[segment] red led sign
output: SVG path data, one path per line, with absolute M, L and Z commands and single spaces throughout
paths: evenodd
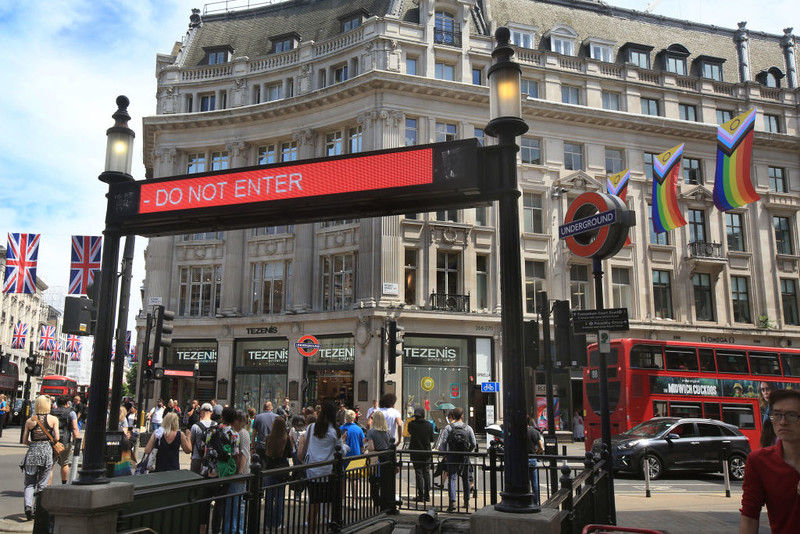
M 344 193 L 359 192 L 397 187 L 424 185 L 433 183 L 433 149 L 425 149 L 377 154 L 367 157 L 342 159 L 235 172 L 192 178 L 187 178 L 142 184 L 138 210 L 142 214 L 242 204 Z

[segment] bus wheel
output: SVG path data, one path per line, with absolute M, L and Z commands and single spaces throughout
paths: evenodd
M 661 461 L 657 456 L 651 455 L 647 455 L 643 460 L 643 469 L 647 468 L 649 473 L 649 477 L 651 481 L 657 480 L 661 477 L 663 473 L 663 469 Z M 643 474 L 644 477 L 644 471 Z
M 732 455 L 729 460 L 729 473 L 731 477 L 735 480 L 740 481 L 744 479 L 746 459 L 741 456 L 737 455 Z

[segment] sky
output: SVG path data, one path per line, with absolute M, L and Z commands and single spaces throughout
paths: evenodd
M 181 0 L 1 0 L 0 5 L 0 37 L 6 65 L 0 107 L 0 241 L 10 232 L 41 233 L 38 276 L 50 287 L 46 295 L 49 303 L 61 309 L 68 282 L 71 235 L 102 235 L 107 187 L 96 179 L 104 165 L 106 129 L 113 125 L 116 97 L 122 93 L 130 98 L 130 127 L 140 136 L 143 117 L 155 114 L 155 55 L 171 53 L 174 43 L 185 37 L 192 7 L 203 9 L 203 3 Z M 609 4 L 644 12 L 653 3 L 651 13 L 734 29 L 738 21 L 748 21 L 748 29 L 781 35 L 785 26 L 796 26 L 800 35 L 800 4 L 795 0 L 769 0 L 764 3 L 748 0 L 611 0 Z M 144 278 L 144 238 L 137 238 L 128 329 L 134 326 L 136 313 L 141 307 L 138 289 Z M 141 136 L 135 139 L 133 178 L 144 179 Z

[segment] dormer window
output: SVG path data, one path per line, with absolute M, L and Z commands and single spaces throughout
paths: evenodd
M 356 13 L 351 13 L 340 18 L 341 28 L 343 33 L 350 31 L 359 27 L 364 19 L 366 14 L 362 12 Z
M 704 78 L 716 81 L 723 81 L 723 72 L 722 67 L 725 60 L 724 58 L 719 58 L 708 56 L 700 56 L 696 59 L 699 65 L 700 76 Z
M 783 72 L 778 68 L 773 66 L 767 70 L 760 73 L 756 76 L 756 80 L 764 86 L 772 88 L 781 88 L 781 81 L 784 77 Z
M 575 41 L 577 37 L 577 33 L 571 28 L 565 25 L 558 25 L 545 34 L 545 37 L 549 36 L 550 40 L 550 48 L 552 52 L 570 56 L 575 56 Z
M 663 52 L 664 62 L 664 69 L 665 71 L 679 75 L 688 75 L 687 63 L 687 59 L 690 53 L 685 47 L 679 44 L 672 44 Z
M 205 56 L 201 64 L 214 65 L 226 63 L 229 61 L 232 51 L 231 47 L 215 47 L 213 48 L 204 48 Z
M 535 47 L 535 35 L 537 28 L 533 27 L 517 26 L 508 25 L 511 35 L 511 43 L 519 48 L 532 49 Z
M 642 69 L 651 69 L 650 58 L 650 53 L 654 47 L 630 42 L 623 45 L 623 52 L 627 62 Z
M 299 36 L 295 33 L 287 34 L 269 38 L 272 43 L 272 53 L 280 53 L 292 50 L 296 47 L 300 40 Z
M 440 11 L 435 13 L 434 43 L 460 47 L 461 45 L 461 32 L 460 25 L 456 23 L 454 15 Z
M 609 63 L 614 61 L 614 47 L 615 43 L 610 41 L 602 40 L 594 38 L 590 38 L 586 42 L 589 50 L 589 54 L 592 59 Z

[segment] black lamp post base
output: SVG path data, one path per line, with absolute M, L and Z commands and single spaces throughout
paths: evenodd
M 111 482 L 110 479 L 106 478 L 106 473 L 104 467 L 99 469 L 80 469 L 78 478 L 75 479 L 72 484 L 77 485 L 93 485 L 106 484 Z
M 495 506 L 495 510 L 508 513 L 541 513 L 541 508 L 538 504 L 534 504 L 534 497 L 533 493 L 520 493 L 500 492 L 501 500 Z

